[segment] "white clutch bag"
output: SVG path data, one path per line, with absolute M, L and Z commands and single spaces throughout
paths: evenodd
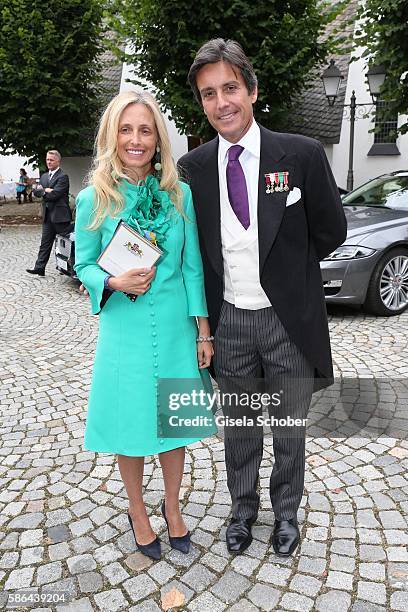
M 97 260 L 98 265 L 109 274 L 116 276 L 131 269 L 140 268 L 148 268 L 152 267 L 163 253 L 155 244 L 140 234 L 123 221 L 120 221 L 111 239 Z

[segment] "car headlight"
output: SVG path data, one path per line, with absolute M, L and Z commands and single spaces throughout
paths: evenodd
M 324 259 L 327 261 L 355 259 L 364 258 L 369 256 L 375 253 L 375 250 L 367 247 L 347 245 L 342 245 Z

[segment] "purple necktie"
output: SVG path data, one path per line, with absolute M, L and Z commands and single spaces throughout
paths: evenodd
M 245 229 L 248 229 L 250 222 L 249 208 L 247 187 L 244 173 L 238 158 L 244 149 L 241 145 L 232 145 L 228 151 L 228 162 L 226 172 L 227 186 L 230 204 L 236 216 Z

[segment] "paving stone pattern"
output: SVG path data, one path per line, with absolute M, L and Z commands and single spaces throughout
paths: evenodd
M 71 279 L 59 275 L 50 263 L 45 278 L 30 277 L 23 270 L 33 265 L 39 242 L 40 227 L 3 227 L 0 236 L 1 281 L 0 286 L 1 363 L 0 386 L 0 608 L 5 608 L 8 595 L 20 589 L 69 594 L 69 604 L 36 604 L 30 609 L 85 612 L 93 610 L 160 611 L 162 595 L 174 587 L 185 595 L 185 609 L 198 612 L 272 610 L 356 612 L 384 610 L 408 611 L 407 511 L 408 507 L 408 444 L 403 438 L 379 436 L 308 437 L 305 489 L 299 514 L 303 542 L 291 560 L 275 557 L 269 542 L 273 519 L 268 492 L 268 478 L 273 462 L 272 439 L 266 438 L 260 477 L 261 507 L 251 547 L 240 558 L 228 555 L 224 538 L 230 507 L 221 439 L 217 437 L 189 446 L 181 493 L 185 519 L 192 533 L 193 547 L 187 556 L 170 549 L 160 508 L 164 488 L 157 458 L 147 458 L 145 474 L 146 502 L 153 526 L 162 539 L 164 553 L 161 561 L 153 562 L 136 551 L 126 516 L 127 500 L 114 457 L 83 451 L 82 443 L 91 370 L 97 332 L 97 317 L 90 317 L 88 305 Z M 336 372 L 355 379 L 373 375 L 403 379 L 408 374 L 407 314 L 386 320 L 339 308 L 331 310 L 330 323 Z

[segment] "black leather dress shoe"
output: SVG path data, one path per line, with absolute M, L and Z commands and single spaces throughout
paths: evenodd
M 287 557 L 291 555 L 298 545 L 300 540 L 300 535 L 296 517 L 289 520 L 275 520 L 274 530 L 272 536 L 272 543 L 274 551 L 278 556 Z
M 245 551 L 250 546 L 252 539 L 251 527 L 256 520 L 256 517 L 252 517 L 248 519 L 244 519 L 232 518 L 226 532 L 226 538 L 227 548 L 229 552 L 239 554 Z
M 27 272 L 34 275 L 45 276 L 45 270 L 43 269 L 33 268 L 35 269 L 26 269 L 26 273 Z

